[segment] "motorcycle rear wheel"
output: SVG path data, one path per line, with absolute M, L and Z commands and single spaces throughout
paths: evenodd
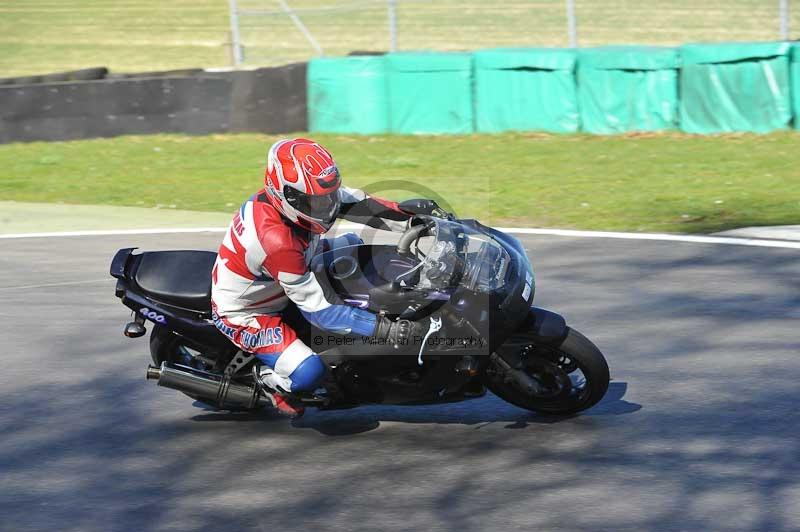
M 152 329 L 149 340 L 149 344 L 150 352 L 154 365 L 159 366 L 164 362 L 177 363 L 182 363 L 183 354 L 181 348 L 180 338 L 165 328 L 156 325 Z M 202 399 L 192 394 L 181 392 L 193 399 L 202 401 Z
M 149 341 L 149 346 L 152 360 L 156 366 L 160 366 L 162 362 L 169 362 L 189 366 L 207 371 L 213 371 L 214 369 L 194 358 L 191 351 L 181 343 L 181 338 L 164 327 L 155 325 L 152 330 Z M 207 399 L 198 396 L 187 392 L 180 392 L 193 399 L 212 406 Z M 234 411 L 243 411 L 248 410 L 243 408 L 230 408 L 226 407 L 225 410 Z
M 526 393 L 503 377 L 503 370 L 488 368 L 486 376 L 486 385 L 495 395 L 516 406 L 548 415 L 571 415 L 589 408 L 601 400 L 607 391 L 610 379 L 608 365 L 602 353 L 592 342 L 576 330 L 569 328 L 566 337 L 559 346 L 538 345 L 534 342 L 520 349 L 517 341 L 510 342 L 512 347 L 500 349 L 498 353 L 509 365 L 523 370 L 529 376 L 534 378 L 548 392 L 537 395 Z M 577 383 L 575 375 L 579 375 Z

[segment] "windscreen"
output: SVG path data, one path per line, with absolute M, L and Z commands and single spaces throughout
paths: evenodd
M 437 219 L 431 236 L 426 243 L 420 242 L 418 247 L 423 259 L 418 287 L 430 289 L 443 289 L 461 284 L 474 291 L 488 292 L 503 286 L 510 259 L 504 248 L 491 238 L 460 223 Z
M 466 267 L 462 282 L 468 289 L 479 292 L 489 292 L 504 286 L 507 270 L 511 259 L 505 249 L 488 236 L 477 234 L 468 235 L 466 254 Z

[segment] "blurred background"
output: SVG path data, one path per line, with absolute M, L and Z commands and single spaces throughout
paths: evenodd
M 797 147 L 800 103 L 800 7 L 793 0 L 542 0 L 501 2 L 384 0 L 139 0 L 0 0 L 0 212 L 6 233 L 19 227 L 22 212 L 50 203 L 142 208 L 149 225 L 205 224 L 213 211 L 223 219 L 260 183 L 267 145 L 286 135 L 313 135 L 333 150 L 350 183 L 392 196 L 413 196 L 429 186 L 461 214 L 500 224 L 590 229 L 705 233 L 755 225 L 786 225 L 800 221 L 800 151 Z M 91 216 L 71 209 L 41 222 L 64 228 L 126 226 L 142 218 L 142 213 Z M 162 216 L 164 211 L 201 211 L 200 216 Z M 406 183 L 404 190 L 384 190 L 386 181 Z
M 337 56 L 356 51 L 431 50 L 469 50 L 493 47 L 541 46 L 556 47 L 618 44 L 671 45 L 694 42 L 790 40 L 800 28 L 800 9 L 789 0 L 711 0 L 700 2 L 689 0 L 541 0 L 508 2 L 389 0 L 173 0 L 169 2 L 154 0 L 126 1 L 103 0 L 3 0 L 0 4 L 0 72 L 8 76 L 34 74 L 104 65 L 115 71 L 140 71 L 233 65 L 234 41 L 240 44 L 244 64 L 260 66 L 307 60 L 318 55 Z

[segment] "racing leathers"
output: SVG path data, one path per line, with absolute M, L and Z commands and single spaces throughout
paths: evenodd
M 320 358 L 299 336 L 281 314 L 292 301 L 306 320 L 319 329 L 339 333 L 369 336 L 375 332 L 377 318 L 373 313 L 342 303 L 328 295 L 308 267 L 313 257 L 324 245 L 319 235 L 304 230 L 288 221 L 272 206 L 263 190 L 246 201 L 235 215 L 219 249 L 217 259 L 212 271 L 212 317 L 217 328 L 242 350 L 253 354 L 272 371 L 268 371 L 271 386 L 289 392 L 314 391 L 325 373 L 326 366 Z M 368 196 L 363 191 L 342 186 L 338 191 L 342 204 L 339 217 L 379 229 L 401 231 L 405 229 L 410 215 L 402 211 L 396 203 Z M 350 245 L 361 241 L 353 234 L 345 237 Z

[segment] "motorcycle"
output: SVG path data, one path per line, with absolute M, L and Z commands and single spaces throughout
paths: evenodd
M 428 335 L 412 338 L 403 345 L 394 345 L 378 339 L 314 330 L 291 305 L 283 316 L 330 367 L 320 387 L 312 393 L 294 394 L 296 402 L 321 409 L 349 408 L 364 404 L 427 404 L 465 400 L 482 396 L 486 388 L 512 405 L 549 415 L 569 415 L 585 410 L 601 400 L 609 386 L 609 369 L 603 354 L 591 341 L 569 326 L 561 315 L 532 305 L 536 288 L 533 268 L 518 239 L 469 219 L 439 218 L 417 214 L 396 245 L 363 244 L 339 246 L 316 255 L 309 266 L 326 289 L 335 292 L 341 301 L 395 319 L 430 320 Z M 211 271 L 217 253 L 193 250 L 136 252 L 136 248 L 123 248 L 112 259 L 110 274 L 117 279 L 116 296 L 133 311 L 134 319 L 124 327 L 124 335 L 133 338 L 144 336 L 146 321 L 153 325 L 149 343 L 152 364 L 146 369 L 146 378 L 222 410 L 254 410 L 270 405 L 269 394 L 260 381 L 260 360 L 234 346 L 213 324 L 210 301 Z

